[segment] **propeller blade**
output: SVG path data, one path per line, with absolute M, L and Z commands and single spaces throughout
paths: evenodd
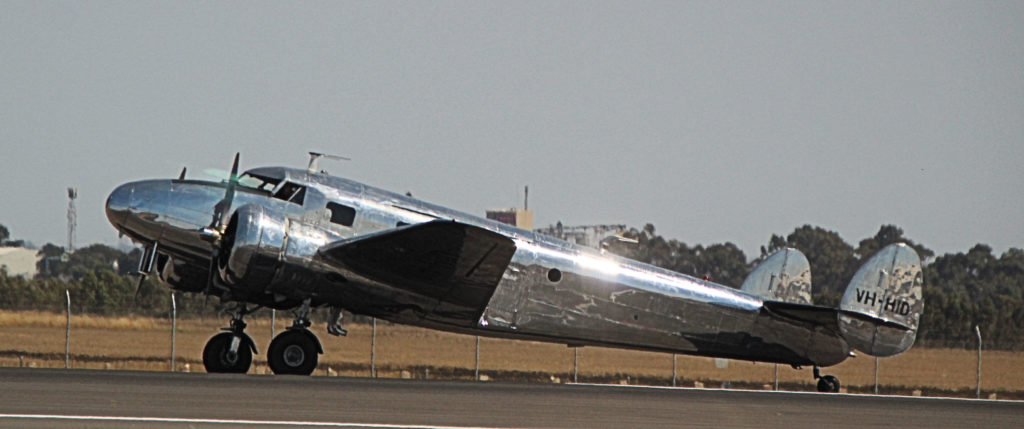
M 147 276 L 143 273 L 140 273 L 132 303 L 132 312 L 137 308 L 142 286 Z
M 134 298 L 137 302 L 139 296 L 140 296 L 142 286 L 147 276 L 143 274 L 140 274 L 139 277 L 135 293 Z
M 210 227 L 203 232 L 212 239 L 213 246 L 210 257 L 205 294 L 208 298 L 214 286 L 218 259 L 222 250 L 221 247 L 221 237 L 224 232 L 224 215 L 231 207 L 235 193 L 235 188 L 239 181 L 238 173 L 240 153 L 236 152 L 224 197 L 214 208 L 214 212 Z
M 222 228 L 224 215 L 230 208 L 233 201 L 236 186 L 239 181 L 238 173 L 239 159 L 239 153 L 236 153 L 224 198 L 214 207 L 214 212 L 210 228 L 219 232 Z
M 211 256 L 210 264 L 208 268 L 207 282 L 204 293 L 208 298 L 213 286 L 217 260 L 219 256 L 219 247 L 214 247 Z

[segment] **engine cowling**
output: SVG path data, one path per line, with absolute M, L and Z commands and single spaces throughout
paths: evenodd
M 271 212 L 259 205 L 247 205 L 238 209 L 230 220 L 222 241 L 223 248 L 218 263 L 221 280 L 235 291 L 247 295 L 271 293 L 292 297 L 309 296 L 316 284 L 317 273 L 314 269 L 314 259 L 319 248 L 330 239 L 324 231 L 301 222 L 289 219 L 279 213 Z

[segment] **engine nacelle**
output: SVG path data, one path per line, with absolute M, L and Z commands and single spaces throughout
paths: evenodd
M 279 213 L 268 212 L 264 207 L 256 205 L 246 205 L 237 210 L 231 219 L 223 237 L 222 250 L 218 263 L 221 278 L 234 292 L 247 296 L 270 293 L 295 298 L 307 297 L 316 285 L 318 274 L 314 268 L 314 259 L 318 251 L 329 239 L 328 234 L 312 226 L 290 219 Z

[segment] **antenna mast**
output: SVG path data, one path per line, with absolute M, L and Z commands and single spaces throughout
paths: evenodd
M 349 161 L 352 159 L 345 157 L 339 156 L 315 152 L 309 152 L 310 160 L 307 168 L 308 172 L 313 173 L 318 173 L 319 169 L 318 165 L 320 158 L 325 158 L 330 160 L 339 161 Z
M 74 239 L 76 238 L 77 214 L 75 204 L 78 194 L 77 188 L 67 187 L 69 202 L 67 213 L 68 226 L 67 227 L 67 252 L 70 253 L 74 251 Z

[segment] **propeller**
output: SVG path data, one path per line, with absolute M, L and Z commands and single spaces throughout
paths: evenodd
M 239 163 L 239 153 L 236 153 L 229 178 L 228 178 L 225 196 L 214 206 L 214 210 L 210 225 L 202 229 L 200 233 L 203 238 L 211 242 L 212 246 L 205 293 L 208 297 L 212 288 L 217 267 L 217 261 L 222 251 L 222 238 L 225 232 L 226 228 L 224 219 L 227 212 L 231 207 L 235 193 L 235 189 L 239 181 L 238 171 Z
M 230 175 L 227 181 L 225 196 L 214 206 L 214 210 L 210 225 L 202 229 L 201 233 L 205 239 L 215 244 L 214 249 L 217 249 L 221 237 L 224 231 L 224 215 L 230 208 L 233 201 L 236 186 L 239 180 L 237 173 L 239 164 L 239 153 L 236 153 Z

